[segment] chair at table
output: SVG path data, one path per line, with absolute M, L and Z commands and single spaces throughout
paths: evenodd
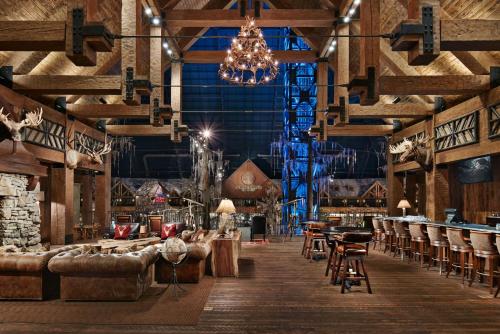
M 395 245 L 395 232 L 393 226 L 392 220 L 386 219 L 383 220 L 384 238 L 384 242 L 385 244 L 384 251 L 385 254 L 388 249 L 390 253 L 392 252 Z
M 338 246 L 336 247 L 335 264 L 335 270 L 332 271 L 332 282 L 336 282 L 339 278 L 341 286 L 341 293 L 343 294 L 345 290 L 347 280 L 352 281 L 358 281 L 365 280 L 369 295 L 372 293 L 367 271 L 364 264 L 364 261 L 367 255 L 367 250 L 366 243 L 369 243 L 372 239 L 371 233 L 360 233 L 346 232 L 337 240 Z M 363 272 L 360 272 L 360 265 Z
M 330 250 L 328 258 L 325 272 L 325 276 L 328 276 L 330 268 L 333 272 L 335 269 L 335 258 L 334 258 L 336 246 L 336 242 L 335 238 L 332 238 L 328 236 L 325 236 L 325 239 L 326 243 Z
M 148 215 L 148 223 L 150 231 L 151 234 L 154 235 L 159 236 L 161 233 L 161 228 L 163 221 L 163 216 L 161 215 Z
M 498 252 L 500 253 L 500 234 L 497 234 L 496 237 L 496 244 Z M 496 298 L 500 292 L 500 282 L 497 282 L 498 287 L 497 288 L 496 292 L 494 296 L 494 298 Z
M 439 226 L 431 225 L 427 225 L 427 232 L 429 239 L 429 257 L 428 270 L 431 268 L 429 267 L 435 263 L 433 262 L 439 262 L 439 272 L 441 276 L 443 269 L 443 265 L 445 262 L 447 266 L 449 261 L 448 255 L 449 243 L 443 235 Z M 437 254 L 435 253 L 437 250 Z
M 464 238 L 462 229 L 452 228 L 447 227 L 446 231 L 448 239 L 450 246 L 450 251 L 448 267 L 446 276 L 448 279 L 450 272 L 454 269 L 460 269 L 462 278 L 462 284 L 466 283 L 465 282 L 466 271 L 470 271 L 472 268 L 471 262 L 474 250 L 472 246 L 466 242 Z
M 406 230 L 405 225 L 403 221 L 395 220 L 393 224 L 395 233 L 396 241 L 396 248 L 394 252 L 394 257 L 399 253 L 401 256 L 401 260 L 404 260 L 404 257 L 407 253 L 410 260 L 410 256 L 411 246 L 410 248 L 411 237 L 410 232 Z
M 129 223 L 129 224 L 133 222 L 132 219 L 132 215 L 117 215 L 115 219 L 117 224 L 125 224 Z
M 381 217 L 374 217 L 373 219 L 372 217 L 372 222 L 374 230 L 373 243 L 373 249 L 375 249 L 377 244 L 379 245 L 379 250 L 381 250 L 381 245 L 383 240 L 384 234 L 384 230 L 383 226 L 382 219 Z
M 429 254 L 428 251 L 429 241 L 428 237 L 424 234 L 424 225 L 420 223 L 409 223 L 409 230 L 411 237 L 411 253 L 415 261 L 419 256 L 420 263 L 420 267 L 423 267 L 424 257 Z
M 493 242 L 493 236 L 490 232 L 471 231 L 470 236 L 471 242 L 474 249 L 473 258 L 473 267 L 469 285 L 470 287 L 475 279 L 476 275 L 488 277 L 488 283 L 490 290 L 490 294 L 493 294 L 493 281 L 500 256 L 499 252 Z M 488 263 L 488 272 L 485 272 L 484 267 L 482 264 L 483 260 Z

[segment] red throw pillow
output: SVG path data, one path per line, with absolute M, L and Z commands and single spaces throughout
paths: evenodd
M 161 237 L 162 240 L 166 239 L 170 237 L 174 237 L 176 234 L 176 224 L 164 224 L 163 226 L 162 224 Z
M 131 227 L 129 224 L 123 225 L 117 225 L 119 224 L 115 225 L 114 235 L 114 239 L 118 240 L 122 240 L 127 239 L 131 231 Z

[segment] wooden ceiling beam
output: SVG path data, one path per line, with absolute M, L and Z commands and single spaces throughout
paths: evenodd
M 270 9 L 261 11 L 261 16 L 256 19 L 256 24 L 260 27 L 282 27 L 286 26 L 295 27 L 331 27 L 336 17 L 333 11 L 321 9 Z M 245 24 L 245 18 L 241 17 L 239 11 L 234 11 L 215 9 L 205 9 L 201 10 L 171 10 L 165 12 L 165 19 L 167 26 L 174 28 L 191 27 L 239 27 Z
M 120 95 L 122 83 L 121 76 L 103 75 L 86 76 L 72 75 L 14 75 L 12 89 L 26 94 L 49 95 L 69 95 L 73 94 L 84 95 Z
M 329 48 L 332 43 L 334 39 L 333 37 L 328 37 L 324 38 L 320 48 L 319 49 L 319 53 L 321 57 L 327 57 L 329 54 Z M 339 12 L 339 16 L 343 16 L 341 17 L 347 16 L 348 11 L 351 6 L 352 6 L 353 0 L 344 0 L 340 3 Z M 337 27 L 334 27 L 328 31 L 330 32 L 330 36 L 337 34 L 339 34 L 337 30 L 336 31 Z M 337 51 L 338 49 L 338 44 L 337 46 Z
M 66 21 L 0 21 L 0 51 L 65 51 L 66 29 Z
M 107 135 L 118 136 L 162 136 L 166 137 L 170 136 L 171 130 L 170 126 L 156 127 L 149 125 L 106 125 Z
M 92 118 L 96 119 L 115 118 L 149 118 L 150 112 L 150 105 L 142 105 L 132 106 L 124 104 L 66 104 L 66 110 L 72 115 L 81 118 Z
M 477 94 L 490 89 L 490 76 L 486 75 L 444 75 L 440 76 L 382 76 L 379 79 L 380 93 L 382 95 L 452 95 Z
M 354 136 L 358 137 L 367 136 L 384 136 L 392 134 L 393 130 L 394 129 L 392 125 L 347 125 L 343 126 L 329 126 L 327 131 L 328 133 L 328 137 L 338 136 L 341 137 L 347 137 Z
M 434 104 L 407 103 L 389 104 L 383 104 L 379 103 L 371 106 L 362 106 L 358 104 L 350 104 L 346 105 L 348 112 L 350 118 L 391 118 L 400 119 L 405 118 L 418 119 L 427 117 L 434 114 Z
M 219 63 L 223 62 L 227 54 L 225 51 L 202 51 L 188 51 L 184 53 L 183 58 L 184 63 L 198 63 L 202 64 L 207 63 Z M 273 54 L 275 59 L 282 63 L 293 63 L 297 62 L 314 63 L 318 58 L 316 52 L 312 51 L 293 51 L 273 50 Z

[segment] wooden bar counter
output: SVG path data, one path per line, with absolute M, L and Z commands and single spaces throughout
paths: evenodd
M 407 216 L 405 217 L 384 217 L 383 220 L 399 220 L 404 221 L 410 223 L 419 223 L 427 225 L 433 225 L 443 227 L 447 227 L 458 228 L 466 230 L 471 230 L 484 232 L 488 232 L 496 234 L 500 234 L 500 230 L 498 230 L 494 227 L 488 225 L 482 224 L 458 223 L 448 223 L 436 221 L 428 221 L 425 217 L 421 216 Z

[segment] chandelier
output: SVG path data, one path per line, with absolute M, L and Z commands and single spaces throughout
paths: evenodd
M 232 39 L 231 47 L 227 50 L 227 54 L 222 64 L 220 64 L 219 74 L 222 79 L 236 84 L 251 85 L 256 85 L 269 82 L 275 78 L 278 73 L 278 61 L 273 59 L 272 51 L 268 47 L 261 31 L 255 24 L 254 18 L 246 17 L 246 24 L 242 26 L 238 36 Z

